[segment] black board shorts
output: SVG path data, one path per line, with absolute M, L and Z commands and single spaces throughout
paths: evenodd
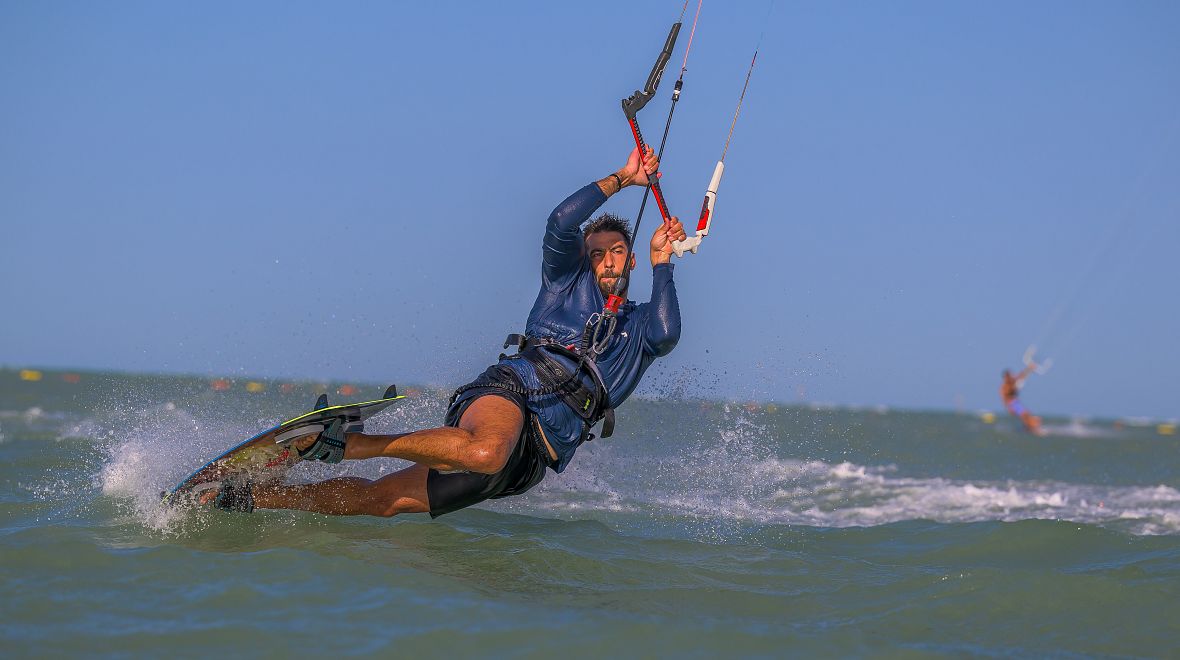
M 471 403 L 483 396 L 499 396 L 515 403 L 521 410 L 524 418 L 521 433 L 509 458 L 503 469 L 492 475 L 469 472 L 440 472 L 434 469 L 428 471 L 427 490 L 432 518 L 470 506 L 488 499 L 500 498 L 524 493 L 542 480 L 549 463 L 547 452 L 540 451 L 539 440 L 532 431 L 534 424 L 527 406 L 527 398 L 522 394 L 506 389 L 501 385 L 509 385 L 523 390 L 523 385 L 513 369 L 503 365 L 493 365 L 470 384 L 460 389 L 461 393 L 449 407 L 444 420 L 446 426 L 457 427 L 462 416 Z

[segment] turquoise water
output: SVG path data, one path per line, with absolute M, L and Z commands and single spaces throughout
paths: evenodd
M 965 414 L 742 406 L 733 403 L 634 400 L 622 408 L 617 436 L 585 445 L 570 468 L 525 495 L 442 517 L 338 518 L 274 510 L 244 515 L 161 510 L 156 495 L 229 444 L 307 408 L 318 389 L 336 390 L 340 384 L 303 384 L 248 394 L 243 380 L 217 392 L 203 379 L 84 373 L 72 384 L 53 371 L 32 382 L 6 369 L 0 372 L 0 649 L 9 657 L 76 655 L 128 656 L 461 654 L 487 656 L 878 656 L 1180 656 L 1180 470 L 1180 439 L 1147 427 L 1048 419 L 1054 434 L 1041 439 L 1023 434 L 1006 418 L 991 424 Z M 425 390 L 370 421 L 370 429 L 394 431 L 436 424 L 447 394 Z M 394 460 L 339 465 L 300 465 L 291 477 L 304 480 L 345 473 L 372 477 L 400 465 Z M 333 401 L 370 399 L 382 389 L 376 385 Z

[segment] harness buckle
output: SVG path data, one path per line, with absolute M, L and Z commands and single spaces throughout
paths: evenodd
M 503 345 L 503 349 L 507 349 L 511 346 L 515 346 L 518 353 L 524 349 L 527 340 L 526 335 L 514 333 L 507 336 Z

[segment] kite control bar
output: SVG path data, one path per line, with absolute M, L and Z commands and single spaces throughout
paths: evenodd
M 648 147 L 642 135 L 636 115 L 655 95 L 667 63 L 671 56 L 682 24 L 678 21 L 671 28 L 663 48 L 647 80 L 643 90 L 638 90 L 620 103 L 631 128 L 636 145 L 640 152 L 640 157 L 646 154 Z M 655 198 L 665 224 L 671 224 L 671 215 L 667 207 L 658 179 L 651 177 L 649 181 L 649 187 Z
M 1036 350 L 1036 345 L 1030 345 L 1024 354 L 1023 361 L 1026 366 L 1034 367 L 1034 371 L 1039 375 L 1043 375 L 1049 371 L 1053 363 L 1052 359 L 1047 359 L 1041 363 L 1037 363 L 1033 360 Z

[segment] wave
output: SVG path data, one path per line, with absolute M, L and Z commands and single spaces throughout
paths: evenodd
M 552 476 L 531 499 L 533 507 L 554 512 L 600 510 L 751 522 L 765 524 L 790 524 L 823 527 L 869 527 L 911 520 L 959 523 L 988 521 L 1061 520 L 1112 527 L 1136 535 L 1180 534 L 1180 490 L 1167 486 L 1107 486 L 1045 481 L 980 481 L 940 478 L 918 478 L 898 476 L 896 466 L 877 466 L 784 459 L 766 459 L 752 465 L 747 475 L 733 481 L 732 488 L 698 487 L 644 491 L 617 485 L 594 469 L 567 479 Z
M 526 494 L 531 510 L 558 513 L 595 510 L 721 521 L 836 527 L 877 526 L 912 520 L 958 523 L 989 521 L 1062 520 L 1098 525 L 1137 535 L 1180 534 L 1180 490 L 1165 484 L 1127 486 L 1078 483 L 1060 480 L 996 480 L 907 475 L 896 464 L 876 465 L 782 457 L 790 448 L 773 429 L 734 409 L 731 414 L 702 439 L 667 456 L 654 456 L 613 445 L 588 446 L 565 474 L 548 477 L 534 493 Z
M 921 519 L 943 523 L 1008 522 L 1042 519 L 1102 525 L 1137 535 L 1180 534 L 1180 492 L 1170 486 L 1114 486 L 1052 482 L 994 482 L 896 476 L 897 466 L 870 466 L 847 463 L 832 464 L 810 460 L 768 459 L 753 466 L 753 474 L 764 482 L 757 490 L 735 482 L 733 489 L 697 488 L 640 490 L 616 487 L 609 478 L 574 474 L 572 478 L 550 477 L 533 494 L 525 495 L 530 508 L 555 512 L 574 511 L 650 512 L 657 515 L 725 519 L 767 524 L 798 524 L 832 528 L 867 527 Z

